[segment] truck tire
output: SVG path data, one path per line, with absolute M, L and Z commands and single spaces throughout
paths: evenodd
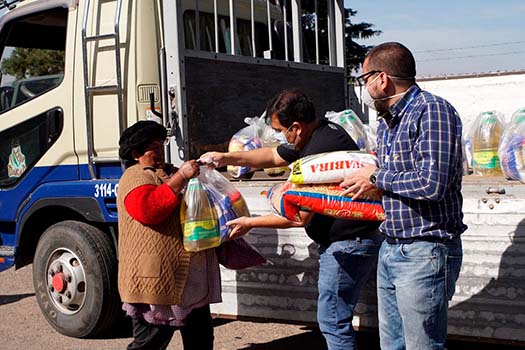
M 88 224 L 75 221 L 64 221 L 49 227 L 43 234 L 38 243 L 33 264 L 33 281 L 37 302 L 47 321 L 60 333 L 68 336 L 81 338 L 95 336 L 108 329 L 121 316 L 120 307 L 120 300 L 117 288 L 117 261 L 113 243 L 109 236 L 100 230 Z

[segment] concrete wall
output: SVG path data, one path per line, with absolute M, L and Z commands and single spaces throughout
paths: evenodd
M 422 88 L 434 94 L 442 97 L 448 100 L 457 110 L 465 124 L 469 123 L 483 111 L 494 110 L 503 113 L 505 120 L 509 121 L 513 113 L 519 108 L 525 106 L 525 72 L 521 72 L 512 74 L 496 75 L 476 76 L 461 78 L 449 78 L 426 80 L 421 80 L 417 82 Z
M 474 76 L 461 76 L 418 79 L 417 83 L 421 88 L 446 99 L 456 108 L 463 121 L 464 125 L 469 125 L 482 111 L 495 110 L 502 113 L 506 121 L 510 120 L 513 113 L 519 108 L 525 106 L 525 71 L 517 72 L 494 73 Z M 356 87 L 349 92 L 350 100 L 350 107 L 359 114 L 363 121 L 370 122 L 371 127 L 374 127 L 375 111 L 371 111 L 360 105 L 360 88 Z

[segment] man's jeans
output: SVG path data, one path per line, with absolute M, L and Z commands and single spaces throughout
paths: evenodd
M 462 261 L 462 247 L 460 237 L 456 238 L 446 243 L 439 243 L 423 241 L 416 241 L 410 244 L 390 244 L 383 241 L 379 254 L 377 277 L 380 342 L 382 350 L 414 350 L 418 349 L 431 350 L 444 349 L 447 331 L 448 302 L 453 296 Z
M 319 295 L 317 316 L 320 329 L 324 336 L 329 350 L 341 349 L 350 350 L 355 349 L 355 335 L 352 325 L 353 311 L 359 297 L 360 289 L 377 263 L 377 256 L 383 236 L 379 235 L 373 238 L 340 241 L 327 245 L 319 245 L 320 263 L 318 286 Z

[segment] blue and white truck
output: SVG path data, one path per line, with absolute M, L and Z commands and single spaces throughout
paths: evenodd
M 315 11 L 305 15 L 301 0 L 5 0 L 0 2 L 0 66 L 2 73 L 0 84 L 0 270 L 32 264 L 36 299 L 47 321 L 59 332 L 74 337 L 90 337 L 109 329 L 122 312 L 116 284 L 118 239 L 116 201 L 118 182 L 123 170 L 118 155 L 118 138 L 123 129 L 141 119 L 152 119 L 163 123 L 171 131 L 171 142 L 166 149 L 166 158 L 175 165 L 211 150 L 226 150 L 230 137 L 243 126 L 244 117 L 260 115 L 268 98 L 284 88 L 301 88 L 313 99 L 319 114 L 347 109 L 355 90 L 348 89 L 345 56 L 345 15 L 342 0 L 313 0 Z M 465 259 L 455 297 L 451 304 L 449 328 L 451 336 L 473 337 L 488 341 L 525 341 L 525 304 L 524 193 L 521 185 L 498 179 L 466 179 L 464 188 L 466 221 L 470 228 L 464 235 Z M 279 230 L 257 229 L 246 237 L 272 262 L 266 265 L 241 271 L 221 270 L 224 302 L 214 306 L 213 312 L 223 317 L 270 319 L 290 322 L 315 323 L 318 259 L 315 246 L 301 229 Z M 262 215 L 271 211 L 261 192 L 282 179 L 256 172 L 252 178 L 236 182 L 254 214 Z M 377 327 L 375 284 L 371 278 L 356 309 L 355 327 Z

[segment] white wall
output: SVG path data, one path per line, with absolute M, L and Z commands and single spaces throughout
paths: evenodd
M 423 89 L 442 97 L 449 101 L 456 108 L 465 125 L 468 124 L 474 119 L 483 111 L 495 110 L 504 114 L 505 121 L 509 121 L 513 113 L 520 107 L 525 107 L 525 72 L 507 75 L 453 79 L 449 79 L 422 81 L 418 81 L 418 85 Z
M 463 78 L 451 77 L 433 80 L 427 80 L 417 81 L 418 85 L 423 89 L 442 97 L 449 101 L 457 110 L 464 124 L 469 125 L 482 111 L 496 110 L 504 115 L 505 121 L 509 121 L 513 113 L 520 107 L 525 107 L 525 71 L 513 74 L 483 76 Z M 369 117 L 371 127 L 375 128 L 376 124 L 374 119 L 375 111 L 369 111 L 359 103 L 360 89 L 356 86 L 354 98 L 350 98 L 351 104 L 351 108 L 357 111 L 362 107 L 365 122 Z

